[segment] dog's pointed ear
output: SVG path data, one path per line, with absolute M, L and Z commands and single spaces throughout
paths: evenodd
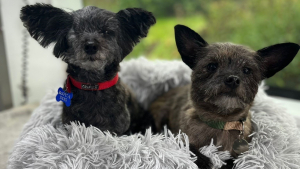
M 129 8 L 120 11 L 117 13 L 117 17 L 120 22 L 120 26 L 123 34 L 120 36 L 123 36 L 121 40 L 121 45 L 123 49 L 123 57 L 127 56 L 132 50 L 134 45 L 138 43 L 140 39 L 146 37 L 148 33 L 149 28 L 156 23 L 156 20 L 152 13 L 144 10 L 140 8 Z
M 283 43 L 281 44 L 277 44 L 258 50 L 257 53 L 261 58 L 263 66 L 263 78 L 268 78 L 272 76 L 285 67 L 291 62 L 298 52 L 300 48 L 298 44 L 292 43 Z
M 208 44 L 200 35 L 191 29 L 183 25 L 176 25 L 174 29 L 175 29 L 175 37 L 177 48 L 181 56 L 184 63 L 188 65 L 192 70 L 196 64 L 198 59 L 197 56 L 198 51 L 202 50 L 200 49 L 207 46 Z
M 56 57 L 62 56 L 68 45 L 67 46 L 66 36 L 68 32 L 71 28 L 73 23 L 73 17 L 67 12 L 61 9 L 52 6 L 47 4 L 42 4 L 36 3 L 38 4 L 24 6 L 21 10 L 20 18 L 24 25 L 27 29 L 31 36 L 35 39 L 44 47 L 46 47 L 52 43 L 56 43 L 54 53 Z

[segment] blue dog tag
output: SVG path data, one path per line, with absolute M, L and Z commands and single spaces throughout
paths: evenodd
M 71 100 L 73 97 L 73 93 L 69 93 L 65 92 L 62 88 L 59 88 L 58 91 L 58 93 L 56 97 L 57 102 L 62 101 L 64 102 L 67 107 L 69 107 L 71 104 Z

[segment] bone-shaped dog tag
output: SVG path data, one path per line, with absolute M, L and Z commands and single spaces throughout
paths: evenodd
M 240 139 L 240 138 L 236 140 L 235 141 L 232 148 L 233 148 L 233 151 L 239 155 L 249 150 L 249 146 L 247 141 L 244 139 Z
M 64 102 L 67 107 L 69 107 L 71 104 L 71 100 L 73 97 L 73 93 L 69 93 L 65 92 L 62 88 L 59 88 L 58 91 L 58 93 L 56 97 L 57 102 L 62 101 Z

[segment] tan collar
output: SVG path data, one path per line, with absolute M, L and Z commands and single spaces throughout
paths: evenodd
M 242 119 L 238 121 L 232 121 L 228 122 L 218 121 L 205 120 L 200 118 L 201 121 L 205 123 L 210 127 L 217 129 L 224 130 L 241 130 L 239 131 L 243 130 L 243 122 L 247 121 L 246 120 L 246 118 Z
M 224 129 L 222 130 L 243 130 L 243 125 L 241 121 L 234 121 L 230 122 L 226 122 L 224 126 Z

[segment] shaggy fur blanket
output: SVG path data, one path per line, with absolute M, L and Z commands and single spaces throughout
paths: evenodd
M 20 138 L 16 144 L 9 160 L 9 164 L 8 168 L 12 169 L 31 168 L 71 168 L 75 169 L 114 168 L 136 168 L 157 169 L 162 168 L 171 169 L 175 168 L 184 169 L 196 169 L 195 158 L 190 156 L 191 153 L 188 148 L 188 138 L 183 132 L 175 136 L 166 129 L 164 133 L 157 135 L 152 135 L 150 129 L 143 135 L 139 134 L 128 136 L 117 137 L 113 133 L 103 132 L 96 128 L 92 127 L 88 127 L 74 123 L 72 125 L 62 126 L 60 116 L 62 109 L 62 103 L 56 102 L 55 97 L 57 91 L 54 90 L 44 97 L 39 107 L 34 111 L 32 116 L 25 126 Z M 285 169 L 300 169 L 300 133 L 295 119 L 273 102 L 271 98 L 266 95 L 262 86 L 260 86 L 252 111 L 252 120 L 254 132 L 251 136 L 252 140 L 249 151 L 238 157 L 235 161 L 235 167 L 239 169 L 253 168 L 274 169 L 278 168 Z M 132 88 L 141 104 L 146 108 L 158 96 L 172 88 L 189 83 L 191 70 L 180 61 L 149 61 L 143 58 L 122 62 L 120 76 L 122 81 Z M 223 165 L 225 160 L 231 158 L 228 152 L 219 152 L 215 146 L 211 144 L 198 150 L 211 158 L 215 168 L 219 168 Z

